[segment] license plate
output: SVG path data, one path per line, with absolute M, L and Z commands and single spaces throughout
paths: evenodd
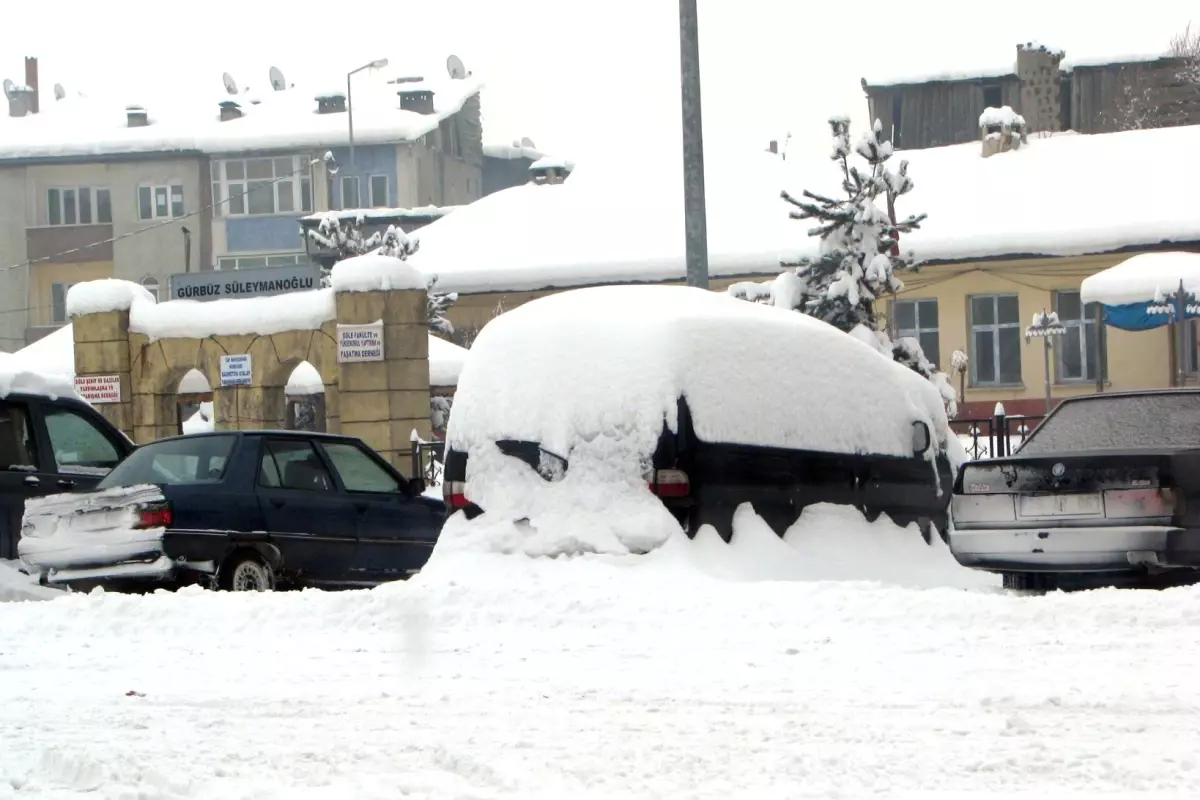
M 1021 495 L 1018 502 L 1018 514 L 1024 517 L 1057 517 L 1101 515 L 1102 511 L 1100 495 L 1096 493 Z
M 74 531 L 87 531 L 106 530 L 117 526 L 126 518 L 123 511 L 101 511 L 74 515 L 68 518 L 68 529 Z

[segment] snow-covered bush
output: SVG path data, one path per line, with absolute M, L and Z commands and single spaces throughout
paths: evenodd
M 838 116 L 829 120 L 834 142 L 831 157 L 841 168 L 843 197 L 830 197 L 805 190 L 799 199 L 784 191 L 781 197 L 795 207 L 790 217 L 818 222 L 808 233 L 821 239 L 818 259 L 794 265 L 767 283 L 741 282 L 728 287 L 730 293 L 742 299 L 771 305 L 811 315 L 853 335 L 924 376 L 935 384 L 951 417 L 957 412 L 957 395 L 946 376 L 928 361 L 915 339 L 892 343 L 883 329 L 877 307 L 878 298 L 901 291 L 904 284 L 895 276 L 896 271 L 915 267 L 911 255 L 899 251 L 899 235 L 919 229 L 925 213 L 896 220 L 895 202 L 914 187 L 904 160 L 894 172 L 886 166 L 894 152 L 891 142 L 881 141 L 882 124 L 877 120 L 852 149 L 848 117 Z M 865 161 L 868 169 L 861 170 L 849 162 L 852 152 Z M 884 201 L 887 210 L 881 209 L 876 201 Z
M 324 249 L 334 251 L 338 254 L 338 261 L 370 253 L 393 257 L 404 260 L 418 251 L 419 241 L 410 237 L 400 228 L 390 224 L 385 231 L 377 231 L 369 236 L 364 236 L 363 229 L 365 218 L 361 213 L 351 217 L 332 211 L 323 215 L 316 228 L 307 230 L 307 234 L 313 242 Z M 437 280 L 435 276 L 428 284 L 427 317 L 430 330 L 435 333 L 450 335 L 455 331 L 446 314 L 459 297 L 457 293 L 445 293 L 433 291 Z M 326 287 L 331 285 L 330 270 L 326 269 L 322 273 L 321 286 Z

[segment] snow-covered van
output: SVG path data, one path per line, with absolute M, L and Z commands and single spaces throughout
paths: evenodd
M 573 506 L 598 515 L 630 516 L 639 496 L 656 497 L 691 537 L 708 524 L 729 542 L 736 510 L 746 502 L 782 536 L 806 507 L 822 502 L 857 506 L 870 520 L 885 512 L 899 525 L 918 523 L 927 542 L 935 528 L 945 536 L 954 467 L 949 448 L 955 445 L 939 393 L 930 382 L 834 327 L 804 315 L 694 288 L 659 286 L 614 286 L 575 290 L 538 299 L 491 320 L 476 340 L 460 378 L 448 426 L 444 489 L 448 510 L 539 523 Z

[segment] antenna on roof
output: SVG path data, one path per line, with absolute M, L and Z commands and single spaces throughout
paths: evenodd
M 446 64 L 448 73 L 452 79 L 463 79 L 467 77 L 468 73 L 461 59 L 455 55 L 450 55 L 447 60 Z
M 230 95 L 234 95 L 238 94 L 238 88 L 236 83 L 232 76 L 226 71 L 223 75 L 223 81 L 225 89 Z
M 56 100 L 61 100 L 65 98 L 66 94 L 64 87 L 61 83 L 56 83 L 54 86 L 54 95 Z
M 281 91 L 287 88 L 284 75 L 279 68 L 272 66 L 269 71 L 271 87 L 276 91 Z
M 528 137 L 523 137 L 521 140 L 521 146 L 525 148 L 536 149 L 534 142 Z
M 10 101 L 16 96 L 16 88 L 14 82 L 10 79 L 6 78 L 3 82 L 3 89 L 6 96 Z

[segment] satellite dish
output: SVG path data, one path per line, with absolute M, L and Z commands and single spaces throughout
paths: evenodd
M 238 88 L 236 83 L 232 76 L 226 71 L 223 75 L 223 81 L 226 91 L 231 95 L 236 95 L 238 92 Z
M 54 86 L 54 95 L 57 100 L 61 100 L 65 98 L 66 94 L 65 90 L 61 83 L 56 83 Z
M 14 98 L 16 94 L 16 88 L 14 82 L 10 79 L 5 79 L 3 82 L 3 89 L 6 96 L 10 100 Z
M 452 79 L 464 79 L 468 74 L 462 61 L 457 55 L 450 55 L 447 60 L 447 69 L 449 74 Z
M 286 84 L 284 76 L 281 70 L 276 67 L 272 66 L 269 73 L 272 88 L 276 91 L 281 91 L 286 88 Z
M 532 149 L 536 149 L 534 142 L 528 137 L 523 137 L 521 140 L 521 146 L 527 148 Z

